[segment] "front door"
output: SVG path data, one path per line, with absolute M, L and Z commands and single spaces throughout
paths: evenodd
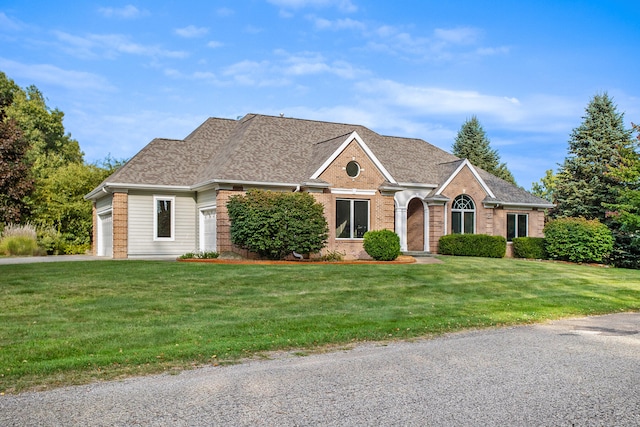
M 409 203 L 407 210 L 407 251 L 424 251 L 425 247 L 424 232 L 425 228 L 424 219 L 424 204 L 420 199 L 414 198 Z

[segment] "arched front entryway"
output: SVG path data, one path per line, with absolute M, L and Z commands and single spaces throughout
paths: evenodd
M 425 220 L 424 203 L 419 198 L 414 198 L 409 203 L 407 209 L 407 251 L 424 251 L 425 247 L 424 232 L 425 228 L 424 224 Z

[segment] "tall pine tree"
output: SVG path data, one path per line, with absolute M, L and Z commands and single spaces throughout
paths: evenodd
M 583 217 L 589 219 L 598 219 L 604 222 L 607 215 L 607 209 L 603 204 L 617 202 L 624 184 L 614 172 L 625 165 L 628 152 L 633 150 L 632 132 L 624 127 L 623 114 L 618 112 L 611 98 L 605 93 L 593 97 L 586 109 L 582 124 L 572 131 L 569 142 L 568 154 L 558 173 L 554 195 L 557 206 L 551 214 L 556 217 Z
M 466 121 L 462 126 L 457 135 L 454 143 L 452 149 L 453 154 L 461 158 L 468 159 L 472 164 L 481 168 L 511 183 L 516 184 L 514 177 L 508 169 L 505 163 L 500 163 L 500 157 L 497 151 L 490 147 L 490 142 L 476 116 L 472 116 L 472 118 Z

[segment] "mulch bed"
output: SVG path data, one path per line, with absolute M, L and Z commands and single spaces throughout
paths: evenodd
M 285 261 L 237 259 L 176 259 L 180 262 L 194 262 L 220 264 L 237 264 L 260 265 L 307 265 L 330 264 L 345 264 L 349 265 L 368 264 L 411 264 L 416 262 L 416 259 L 410 256 L 405 256 L 401 255 L 394 261 L 357 260 L 335 261 L 330 261 L 310 260 L 308 259 L 296 261 Z

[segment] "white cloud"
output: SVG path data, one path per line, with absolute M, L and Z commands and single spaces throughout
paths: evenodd
M 351 13 L 355 12 L 359 9 L 349 0 L 268 0 L 269 3 L 282 8 L 292 9 L 315 8 L 319 8 L 336 7 L 339 11 Z
M 24 24 L 18 20 L 10 18 L 4 13 L 0 11 L 0 28 L 4 31 L 19 31 L 25 28 L 25 24 Z
M 327 73 L 332 74 L 345 79 L 352 79 L 369 73 L 364 70 L 358 69 L 354 67 L 349 63 L 345 61 L 327 61 L 325 57 L 319 53 L 309 52 L 304 52 L 296 54 L 291 54 L 283 50 L 277 50 L 276 54 L 283 58 L 282 63 L 277 65 L 285 75 L 302 76 Z
M 8 59 L 0 58 L 0 69 L 11 75 L 16 75 L 26 80 L 33 81 L 35 85 L 42 84 L 47 84 L 59 86 L 71 90 L 85 91 L 86 90 L 111 91 L 116 89 L 103 76 L 81 71 L 69 70 L 65 70 L 53 65 L 47 64 L 26 64 L 14 61 Z
M 478 40 L 480 33 L 478 29 L 467 27 L 458 27 L 460 28 L 446 29 L 435 29 L 434 34 L 435 38 L 448 43 L 462 45 L 471 44 L 475 44 Z
M 181 37 L 188 38 L 196 38 L 204 36 L 208 33 L 209 29 L 205 27 L 197 27 L 193 25 L 188 26 L 183 28 L 175 29 L 175 33 Z
M 357 85 L 360 91 L 378 98 L 387 105 L 419 111 L 423 114 L 438 115 L 461 114 L 487 114 L 501 117 L 504 121 L 511 121 L 518 120 L 522 114 L 521 104 L 517 99 L 500 96 L 488 95 L 473 91 L 466 91 L 446 89 L 434 87 L 411 86 L 387 80 L 373 80 Z
M 59 42 L 63 43 L 62 49 L 69 54 L 82 58 L 95 58 L 99 57 L 114 58 L 120 54 L 128 54 L 155 57 L 184 58 L 189 55 L 183 51 L 174 51 L 166 50 L 158 46 L 146 46 L 130 41 L 128 37 L 120 34 L 90 34 L 82 37 L 73 35 L 59 31 L 53 33 Z
M 126 5 L 125 7 L 119 8 L 104 7 L 98 9 L 99 13 L 108 18 L 114 17 L 118 18 L 127 19 L 133 19 L 146 14 L 147 12 L 140 11 L 139 9 L 132 5 Z
M 316 28 L 322 30 L 332 30 L 336 31 L 341 30 L 351 30 L 364 31 L 366 28 L 365 24 L 359 21 L 350 18 L 342 19 L 338 19 L 333 21 L 322 18 L 312 16 L 308 18 L 313 21 Z
M 221 42 L 217 41 L 211 41 L 207 43 L 207 46 L 211 48 L 218 48 L 223 46 L 225 45 Z
M 231 16 L 235 14 L 235 11 L 229 8 L 224 7 L 217 9 L 217 11 L 216 12 L 218 16 L 223 17 L 227 17 Z

